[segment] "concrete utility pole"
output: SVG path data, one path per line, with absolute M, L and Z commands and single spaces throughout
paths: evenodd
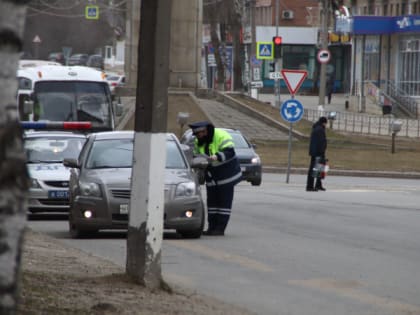
M 127 249 L 126 273 L 138 282 L 152 289 L 159 288 L 162 282 L 161 267 L 161 249 L 163 234 L 164 190 L 164 178 L 166 155 L 166 133 L 169 74 L 169 56 L 171 13 L 172 0 L 141 0 L 141 8 L 138 63 L 138 81 L 136 99 L 134 154 L 132 177 Z
M 127 81 L 126 88 L 135 89 L 137 85 L 137 56 L 139 39 L 140 15 L 140 1 L 136 0 L 128 0 L 127 3 L 127 13 L 126 34 L 125 57 L 124 71 L 125 71 Z
M 323 0 L 320 2 L 321 8 L 320 12 L 321 16 L 321 21 L 320 44 L 320 49 L 324 50 L 328 49 L 328 22 L 330 7 L 330 0 Z M 319 96 L 319 100 L 318 104 L 320 108 L 324 109 L 325 102 L 326 88 L 326 63 L 321 63 L 320 70 L 320 77 Z

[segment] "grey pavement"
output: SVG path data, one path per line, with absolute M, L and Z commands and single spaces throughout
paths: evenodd
M 282 132 L 278 129 L 265 123 L 258 119 L 254 118 L 215 100 L 207 99 L 197 99 L 198 104 L 200 107 L 214 124 L 218 127 L 232 128 L 240 130 L 247 138 L 255 140 L 288 140 L 288 134 Z

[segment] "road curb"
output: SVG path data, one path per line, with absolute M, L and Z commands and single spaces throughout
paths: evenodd
M 391 178 L 417 179 L 420 179 L 420 173 L 416 172 L 399 172 L 377 171 L 355 170 L 331 170 L 328 172 L 328 176 L 343 176 L 366 177 Z M 287 173 L 287 167 L 263 166 L 263 172 L 270 173 Z M 291 168 L 290 172 L 294 174 L 300 174 L 305 175 L 309 172 L 307 168 Z

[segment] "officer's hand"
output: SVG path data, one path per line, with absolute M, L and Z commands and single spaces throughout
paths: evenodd
M 217 155 L 211 155 L 210 157 L 209 155 L 209 160 L 213 161 L 217 161 L 218 160 Z

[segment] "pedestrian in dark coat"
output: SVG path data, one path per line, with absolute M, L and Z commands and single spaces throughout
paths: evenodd
M 317 159 L 322 162 L 323 160 L 325 163 L 325 154 L 327 147 L 327 142 L 326 133 L 325 129 L 327 124 L 327 117 L 320 117 L 318 121 L 313 125 L 310 139 L 309 150 L 309 155 L 311 158 L 309 167 L 308 171 L 306 189 L 308 191 L 323 191 L 327 190 L 322 186 L 321 177 L 314 178 L 313 173 L 313 169 L 316 163 Z M 316 179 L 315 186 L 313 184 Z
M 335 80 L 335 76 L 333 72 L 332 74 L 330 74 L 327 80 L 326 85 L 327 96 L 328 104 L 332 103 L 331 102 L 332 94 L 334 92 Z

